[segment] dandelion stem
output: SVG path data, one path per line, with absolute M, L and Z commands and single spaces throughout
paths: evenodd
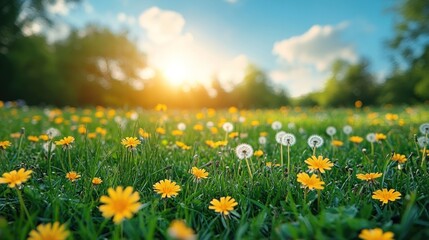
M 284 145 L 280 144 L 281 149 L 280 150 L 280 154 L 281 156 L 280 155 L 281 159 L 281 166 L 283 166 L 283 146 Z
M 422 160 L 421 165 L 422 169 L 424 167 L 424 165 L 426 158 L 426 154 L 427 156 L 426 152 L 427 144 L 426 142 L 425 145 L 423 149 L 422 156 Z M 428 133 L 427 132 L 425 136 L 427 140 L 428 137 Z M 426 168 L 423 169 L 426 173 Z
M 16 159 L 19 160 L 19 158 L 21 150 L 22 142 L 24 137 L 25 131 L 23 127 L 21 130 L 21 132 L 19 141 L 17 155 Z
M 316 146 L 314 144 L 313 151 L 313 156 L 316 156 Z
M 253 180 L 253 177 L 250 167 L 249 163 L 248 158 L 245 158 L 248 170 L 250 176 Z
M 24 212 L 25 212 L 27 218 L 33 228 L 34 228 L 33 222 L 31 221 L 31 217 L 26 207 L 20 191 L 18 188 L 16 188 L 18 197 L 20 204 L 21 209 L 21 213 Z
M 290 165 L 290 146 L 288 143 L 287 148 L 287 152 L 288 160 L 287 169 L 289 173 L 288 176 L 288 178 L 291 172 Z
M 72 170 L 71 157 L 70 149 L 67 149 L 68 155 L 68 160 L 70 172 Z

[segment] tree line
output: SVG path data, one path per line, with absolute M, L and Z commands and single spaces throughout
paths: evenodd
M 391 104 L 413 104 L 429 101 L 429 29 L 426 24 L 429 20 L 429 2 L 422 0 L 414 0 L 402 1 L 395 10 L 400 18 L 395 30 L 396 36 L 389 42 L 392 54 L 392 63 L 402 63 L 381 82 L 377 81 L 370 69 L 370 63 L 364 59 L 355 64 L 339 60 L 332 65 L 331 74 L 322 90 L 296 99 L 291 99 L 286 91 L 274 85 L 263 70 L 254 65 L 249 65 L 242 81 L 231 90 L 226 92 L 219 80 L 214 76 L 210 83 L 210 91 L 206 86 L 196 85 L 186 89 L 171 86 L 158 71 L 149 79 L 142 80 L 139 71 L 147 65 L 147 58 L 128 37 L 126 32 L 115 33 L 108 29 L 91 24 L 84 29 L 75 29 L 63 40 L 49 43 L 43 34 L 26 36 L 22 31 L 25 24 L 37 18 L 44 20 L 49 26 L 50 20 L 45 11 L 46 1 L 40 0 L 27 1 L 23 0 L 14 1 L 0 0 L 0 68 L 0 100 L 24 99 L 28 104 L 62 106 L 67 105 L 82 106 L 95 105 L 152 107 L 158 103 L 163 103 L 176 108 L 226 107 L 233 106 L 252 108 L 276 107 L 293 104 L 310 106 L 315 105 L 330 107 L 352 106 L 355 101 L 360 100 L 366 105 Z M 25 7 L 27 13 L 24 19 L 21 14 Z

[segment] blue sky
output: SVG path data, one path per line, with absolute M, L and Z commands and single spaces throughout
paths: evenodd
M 264 70 L 274 83 L 287 88 L 291 96 L 298 96 L 321 88 L 329 74 L 329 66 L 337 57 L 356 63 L 362 56 L 370 61 L 372 71 L 378 76 L 382 76 L 389 72 L 388 50 L 384 43 L 393 33 L 394 16 L 389 10 L 396 1 L 381 0 L 377 1 L 369 0 L 352 1 L 330 0 L 303 0 L 299 1 L 285 0 L 274 0 L 270 1 L 256 0 L 116 0 L 109 1 L 87 0 L 77 6 L 65 5 L 62 0 L 58 0 L 57 4 L 50 7 L 50 12 L 56 16 L 58 24 L 64 28 L 68 25 L 81 28 L 89 23 L 97 23 L 117 31 L 129 30 L 131 39 L 148 55 L 150 68 L 159 69 L 171 78 L 172 83 L 181 84 L 199 81 L 206 82 L 214 75 L 218 76 L 225 84 L 231 86 L 238 83 L 247 64 L 252 63 Z M 53 37 L 59 37 L 59 30 Z

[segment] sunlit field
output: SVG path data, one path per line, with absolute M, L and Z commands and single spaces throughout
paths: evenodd
M 428 155 L 429 113 L 428 106 L 336 109 L 301 108 L 285 107 L 269 110 L 243 110 L 233 107 L 224 110 L 204 109 L 197 111 L 173 110 L 161 104 L 152 109 L 68 108 L 37 108 L 0 104 L 0 227 L 0 239 L 45 239 L 50 234 L 58 239 L 339 239 L 429 239 L 429 185 L 427 163 Z

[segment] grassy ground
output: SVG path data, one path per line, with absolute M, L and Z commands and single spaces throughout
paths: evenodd
M 279 110 L 217 111 L 206 109 L 199 111 L 153 111 L 94 108 L 89 109 L 0 108 L 0 141 L 8 140 L 13 145 L 0 152 L 0 174 L 23 168 L 32 170 L 31 178 L 18 189 L 0 184 L 0 239 L 26 239 L 30 231 L 41 223 L 60 222 L 71 232 L 70 239 L 87 239 L 120 238 L 135 239 L 170 238 L 167 230 L 174 219 L 181 219 L 194 230 L 198 239 L 231 238 L 260 239 L 268 238 L 281 239 L 357 239 L 362 229 L 380 228 L 394 233 L 395 239 L 429 239 L 429 184 L 426 160 L 422 165 L 423 148 L 415 140 L 424 135 L 419 130 L 420 125 L 429 121 L 429 111 L 427 106 L 397 107 L 329 110 L 285 108 Z M 142 206 L 136 214 L 118 224 L 102 216 L 99 209 L 101 196 L 107 195 L 107 188 L 118 186 L 132 186 L 139 194 Z M 305 160 L 313 155 L 315 149 L 315 155 L 330 159 L 334 166 L 322 174 L 317 173 L 325 183 L 323 190 L 305 190 L 297 180 L 297 173 L 309 171 Z M 239 203 L 227 218 L 209 209 L 210 201 L 225 196 L 232 196 Z M 276 131 L 271 128 L 272 121 L 281 121 L 281 130 L 294 134 L 297 143 L 289 148 L 291 169 L 287 169 L 288 155 L 287 145 L 282 147 L 275 140 Z M 177 197 L 165 199 L 153 191 L 153 185 L 162 179 L 170 179 L 182 187 Z M 234 149 L 243 142 L 264 153 L 261 157 L 253 156 L 249 159 L 249 171 L 245 161 L 238 158 Z M 401 198 L 386 204 L 372 198 L 373 192 L 382 188 L 393 189 L 401 193 Z M 56 141 L 71 135 L 76 139 L 69 150 L 64 150 L 59 145 L 51 152 L 44 151 L 43 144 Z M 58 128 L 60 135 L 47 141 L 30 142 L 28 136 L 40 136 L 50 128 Z M 203 168 L 209 172 L 209 178 L 196 182 L 189 170 L 193 167 Z M 137 137 L 142 141 L 134 150 L 127 150 L 120 142 L 126 137 Z M 311 134 L 319 134 L 325 140 L 321 147 L 313 149 L 306 143 Z M 372 183 L 359 180 L 355 174 L 377 172 L 384 174 Z M 383 133 L 387 139 L 371 143 L 365 139 L 368 133 Z M 391 160 L 393 152 L 405 155 L 406 161 L 403 165 Z M 222 128 L 223 122 L 232 122 L 236 134 L 226 133 Z M 73 170 L 82 176 L 73 182 L 66 178 L 66 173 Z M 173 136 L 179 122 L 186 125 L 183 135 Z M 228 140 L 226 146 L 209 146 L 206 140 L 221 141 Z M 363 137 L 361 144 L 349 142 L 350 135 Z M 332 137 L 325 132 L 330 125 L 337 129 Z M 350 125 L 354 131 L 348 135 L 342 130 L 345 125 Z M 336 147 L 331 145 L 333 139 L 342 141 L 344 146 Z M 92 183 L 94 176 L 103 180 L 99 186 Z M 266 144 L 259 143 L 259 136 L 266 136 Z M 178 145 L 177 141 L 184 143 L 185 147 Z M 214 127 L 206 127 L 209 121 Z M 22 194 L 23 206 L 19 203 Z M 283 161 L 285 165 L 275 166 Z M 150 135 L 143 134 L 140 128 Z

